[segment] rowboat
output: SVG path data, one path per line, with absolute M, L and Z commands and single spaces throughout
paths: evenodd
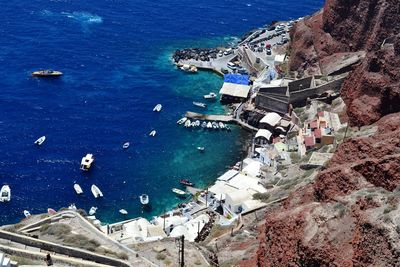
M 74 188 L 76 192 L 78 195 L 83 193 L 83 191 L 79 184 L 75 183 L 74 186 Z
M 102 197 L 103 197 L 103 195 L 99 188 L 95 185 L 93 184 L 91 187 L 92 194 L 93 194 L 95 198 Z
M 47 137 L 43 136 L 39 138 L 33 143 L 39 146 L 43 144 L 43 142 L 47 139 L 45 138 Z
M 147 205 L 149 202 L 149 196 L 147 194 L 143 194 L 139 197 L 140 199 L 140 201 L 142 205 Z
M 158 112 L 160 112 L 162 109 L 162 105 L 161 104 L 157 104 L 153 109 L 153 111 Z
M 181 196 L 187 195 L 186 194 L 186 192 L 182 190 L 176 188 L 172 188 L 172 192 L 173 192 L 178 195 Z

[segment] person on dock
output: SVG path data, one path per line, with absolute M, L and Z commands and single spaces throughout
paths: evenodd
M 52 266 L 53 264 L 53 262 L 50 254 L 48 253 L 46 256 L 45 261 L 47 265 L 48 266 Z

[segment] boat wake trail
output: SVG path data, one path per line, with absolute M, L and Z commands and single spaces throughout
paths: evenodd
M 101 24 L 103 21 L 102 17 L 101 17 L 97 15 L 86 12 L 71 12 L 73 13 L 67 12 L 61 12 L 62 15 L 77 21 L 84 24 Z

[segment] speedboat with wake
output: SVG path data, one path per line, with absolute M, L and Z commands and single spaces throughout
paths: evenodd
M 162 109 L 162 105 L 161 104 L 157 104 L 153 109 L 153 111 L 158 112 L 160 112 Z
M 194 183 L 193 183 L 186 179 L 182 179 L 178 182 L 181 184 L 187 186 L 194 186 Z
M 93 194 L 95 198 L 102 197 L 103 197 L 103 193 L 101 191 L 97 186 L 93 184 L 91 187 L 92 194 Z
M 43 136 L 39 138 L 33 143 L 39 146 L 43 144 L 46 139 L 46 138 L 47 137 Z
M 11 199 L 11 190 L 9 186 L 7 185 L 3 185 L 0 191 L 0 202 L 9 202 Z
M 58 77 L 62 75 L 63 73 L 59 71 L 49 70 L 40 70 L 32 72 L 32 76 L 37 77 Z
M 203 108 L 206 108 L 208 106 L 204 103 L 200 102 L 193 102 L 193 105 Z
M 140 201 L 142 205 L 147 205 L 149 202 L 149 196 L 147 194 L 143 194 L 139 196 L 140 200 Z

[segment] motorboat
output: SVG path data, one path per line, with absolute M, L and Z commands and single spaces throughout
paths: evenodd
M 94 215 L 96 212 L 98 208 L 96 207 L 91 207 L 91 209 L 89 211 L 89 215 Z
M 120 209 L 119 212 L 124 215 L 127 215 L 129 213 L 124 209 Z
M 49 70 L 40 70 L 32 72 L 32 76 L 37 77 L 58 77 L 62 75 L 63 73 L 59 71 Z
M 140 201 L 142 205 L 147 205 L 149 202 L 149 196 L 147 194 L 143 194 L 139 196 L 140 200 Z
M 130 145 L 130 142 L 125 142 L 122 147 L 124 148 L 122 149 L 128 149 Z
M 180 66 L 180 69 L 186 72 L 192 73 L 196 73 L 198 70 L 196 66 L 187 64 L 182 64 L 184 65 Z
M 93 184 L 91 187 L 92 194 L 93 194 L 95 198 L 102 197 L 103 197 L 103 193 L 101 191 L 97 186 Z
M 83 193 L 83 191 L 79 184 L 75 183 L 74 186 L 74 188 L 76 192 L 78 195 Z
M 82 158 L 81 162 L 80 169 L 84 171 L 88 171 L 91 167 L 91 166 L 94 161 L 94 159 L 93 154 L 87 154 L 86 156 Z
M 25 217 L 27 218 L 31 216 L 30 212 L 28 210 L 24 210 L 23 212 Z
M 219 128 L 216 122 L 212 122 L 212 128 L 214 129 L 218 129 Z
M 48 208 L 47 211 L 49 215 L 53 215 L 57 213 L 57 211 L 51 208 Z
M 216 93 L 212 92 L 209 93 L 209 94 L 202 96 L 205 98 L 203 99 L 211 100 L 215 99 L 217 95 Z
M 43 144 L 43 142 L 47 139 L 45 138 L 47 137 L 43 136 L 39 138 L 33 143 L 39 146 Z
M 153 111 L 158 112 L 160 112 L 162 109 L 162 105 L 161 104 L 157 104 L 153 109 Z
M 224 123 L 220 122 L 218 124 L 219 128 L 224 129 L 225 127 Z
M 208 130 L 209 129 L 213 128 L 213 126 L 211 122 L 208 122 L 207 125 Z
M 149 136 L 155 137 L 154 136 L 156 135 L 156 131 L 154 130 L 150 132 Z
M 188 121 L 187 119 L 184 126 L 187 128 L 191 127 L 191 122 L 188 118 Z
M 205 121 L 203 121 L 201 125 L 202 128 L 206 128 L 207 126 L 207 122 Z
M 204 103 L 200 102 L 193 102 L 193 106 L 194 105 L 198 107 L 205 108 L 208 106 Z
M 191 123 L 191 127 L 196 127 L 196 123 L 194 121 Z
M 204 152 L 205 151 L 205 147 L 199 147 L 201 146 L 197 147 L 197 150 L 201 151 L 199 152 Z
M 187 119 L 188 118 L 184 117 L 180 119 L 177 121 L 177 125 L 178 123 L 180 125 L 185 123 Z
M 11 199 L 11 190 L 9 186 L 7 185 L 3 185 L 0 191 L 0 202 L 9 202 Z
M 186 179 L 182 179 L 178 182 L 181 184 L 187 186 L 194 186 L 194 183 L 193 183 Z
M 200 126 L 200 121 L 198 120 L 195 121 L 195 126 L 198 127 Z
M 176 188 L 172 188 L 172 192 L 173 192 L 178 195 L 181 196 L 187 195 L 186 194 L 186 192 L 182 190 Z

